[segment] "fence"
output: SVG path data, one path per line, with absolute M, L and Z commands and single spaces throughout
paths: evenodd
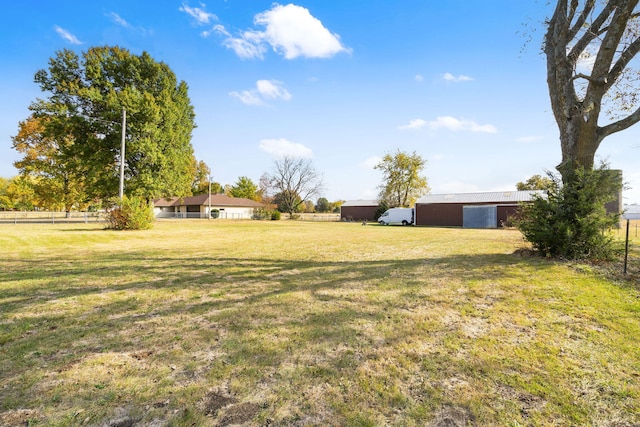
M 294 214 L 294 220 L 311 221 L 336 222 L 340 221 L 340 213 L 329 213 L 325 214 L 315 213 L 300 213 L 298 214 Z M 289 214 L 283 214 L 281 219 L 289 219 Z
M 207 215 L 205 213 L 195 212 L 188 212 L 184 213 L 178 212 L 159 212 L 155 214 L 157 219 L 207 219 Z M 244 219 L 253 219 L 239 213 L 232 213 L 220 212 L 217 218 L 224 219 L 231 219 L 235 220 Z
M 77 223 L 106 222 L 106 216 L 104 212 L 54 212 L 32 211 L 0 211 L 0 224 L 36 223 L 48 223 L 52 224 L 61 223 Z
M 340 214 L 327 214 L 305 213 L 300 213 L 298 214 L 294 214 L 294 220 L 311 221 L 336 222 L 340 221 Z M 250 217 L 244 214 L 220 211 L 217 218 L 212 219 L 228 219 L 232 220 L 251 219 L 270 219 L 271 215 L 269 212 L 256 212 Z M 198 212 L 188 212 L 184 213 L 168 212 L 158 212 L 155 218 L 162 219 L 205 219 L 207 218 L 206 214 Z M 290 218 L 288 214 L 282 214 L 281 219 L 284 220 L 289 220 Z

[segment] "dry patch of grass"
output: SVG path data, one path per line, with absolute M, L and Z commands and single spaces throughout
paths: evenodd
M 128 233 L 108 231 L 89 225 L 34 225 L 2 226 L 0 243 L 6 252 L 0 262 L 0 425 L 190 426 L 195 425 L 416 425 L 579 425 L 628 426 L 640 424 L 640 355 L 636 344 L 640 331 L 640 293 L 631 282 L 613 282 L 586 266 L 562 264 L 513 253 L 524 245 L 516 231 L 365 226 L 337 223 L 188 221 L 158 222 L 153 230 Z

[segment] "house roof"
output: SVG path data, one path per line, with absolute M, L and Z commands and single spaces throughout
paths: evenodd
M 447 203 L 457 204 L 464 203 L 513 203 L 524 202 L 533 200 L 534 196 L 544 196 L 544 192 L 537 190 L 532 190 L 528 191 L 514 191 L 492 192 L 466 193 L 442 194 L 432 194 L 423 196 L 416 201 L 416 204 L 432 204 L 436 203 L 440 204 Z
M 379 202 L 376 200 L 351 200 L 345 202 L 341 205 L 342 207 L 357 206 L 378 206 Z
M 213 194 L 210 196 L 207 194 L 195 195 L 197 196 L 163 198 L 154 200 L 154 205 L 158 207 L 185 206 L 198 206 L 209 205 L 217 207 L 249 207 L 254 208 L 263 207 L 264 205 L 256 201 L 244 198 L 238 198 L 232 197 L 222 194 Z

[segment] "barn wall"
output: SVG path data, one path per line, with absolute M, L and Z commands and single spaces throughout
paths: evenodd
M 416 204 L 416 225 L 421 226 L 446 226 L 463 227 L 463 206 L 484 205 L 496 205 L 495 201 L 494 203 L 484 203 L 474 204 L 470 203 L 458 204 L 435 203 L 431 204 Z M 497 222 L 496 226 L 500 227 L 507 223 L 509 218 L 514 216 L 518 209 L 518 204 L 497 204 Z
M 461 204 L 416 204 L 416 215 L 415 224 L 425 226 L 462 226 L 463 222 L 463 212 Z
M 345 220 L 362 221 L 366 220 L 369 221 L 375 221 L 375 214 L 378 207 L 376 206 L 341 206 L 341 220 Z
M 498 205 L 498 222 L 497 226 L 502 227 L 506 225 L 513 226 L 511 218 L 515 217 L 519 209 L 519 205 Z

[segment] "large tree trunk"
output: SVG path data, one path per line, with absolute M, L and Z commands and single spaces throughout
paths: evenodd
M 562 161 L 557 167 L 565 181 L 578 167 L 593 168 L 596 153 L 604 138 L 613 133 L 626 129 L 640 120 L 640 108 L 622 119 L 600 127 L 598 121 L 601 115 L 603 100 L 609 91 L 614 91 L 613 97 L 620 94 L 614 85 L 624 73 L 628 65 L 640 48 L 640 37 L 627 31 L 629 24 L 638 17 L 634 10 L 640 0 L 610 0 L 601 4 L 595 0 L 558 0 L 553 16 L 548 22 L 544 48 L 547 59 L 547 80 L 553 113 L 559 128 L 562 157 Z M 594 60 L 589 76 L 578 72 L 579 64 L 587 56 Z M 620 105 L 622 110 L 628 109 L 630 105 Z M 577 84 L 582 84 L 584 88 L 578 89 Z

